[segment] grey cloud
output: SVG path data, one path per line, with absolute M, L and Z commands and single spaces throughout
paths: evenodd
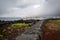
M 27 4 L 25 5 L 19 5 L 16 7 L 21 8 L 23 9 L 28 7 L 29 6 L 31 5 Z
M 0 0 L 0 12 L 1 10 L 0 14 L 3 14 L 8 10 L 6 9 L 14 6 L 14 1 L 12 0 Z
M 45 16 L 47 15 L 50 16 L 53 14 L 53 15 L 57 13 L 60 8 L 60 0 L 0 0 L 0 17 L 15 17 L 13 16 L 18 17 L 22 17 L 35 16 L 39 16 L 37 15 L 42 16 L 46 15 Z M 60 12 L 60 11 L 59 10 L 59 12 Z

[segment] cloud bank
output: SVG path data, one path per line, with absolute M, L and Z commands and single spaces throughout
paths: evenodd
M 47 16 L 56 15 L 58 9 L 59 11 L 60 9 L 60 0 L 0 0 L 0 17 L 29 17 L 40 16 L 44 16 L 49 15 Z

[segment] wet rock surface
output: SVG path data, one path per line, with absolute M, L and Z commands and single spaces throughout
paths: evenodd
M 14 40 L 41 40 L 41 36 L 40 38 L 41 34 L 41 28 L 40 28 L 43 22 L 44 21 L 40 21 L 38 22 L 29 29 L 27 30 L 21 35 L 15 38 L 17 39 Z

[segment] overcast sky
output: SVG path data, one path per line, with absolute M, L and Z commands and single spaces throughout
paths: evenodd
M 49 16 L 57 13 L 57 10 L 60 10 L 60 0 L 0 0 L 0 17 L 28 17 L 32 16 L 30 17 L 37 16 L 41 16 L 48 15 Z

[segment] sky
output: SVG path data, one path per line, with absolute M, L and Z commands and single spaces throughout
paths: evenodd
M 42 16 L 41 17 L 45 16 L 58 15 L 60 15 L 56 12 L 60 12 L 60 0 L 0 0 L 0 17 L 31 17 L 40 16 L 38 17 Z

